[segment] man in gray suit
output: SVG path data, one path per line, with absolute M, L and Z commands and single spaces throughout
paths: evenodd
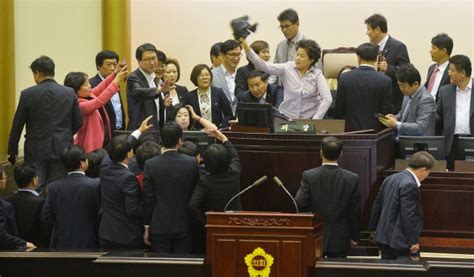
M 382 259 L 396 259 L 403 256 L 419 256 L 419 238 L 423 224 L 423 217 L 420 199 L 420 193 L 419 189 L 421 182 L 427 178 L 436 161 L 432 155 L 425 151 L 421 151 L 414 154 L 408 162 L 408 168 L 401 172 L 391 175 L 385 179 L 374 202 L 369 223 L 369 230 L 375 231 L 374 239 L 377 242 L 382 253 Z
M 221 88 L 224 92 L 231 105 L 232 113 L 235 114 L 235 112 L 238 100 L 234 92 L 236 84 L 235 81 L 236 74 L 236 70 L 239 64 L 241 57 L 241 51 L 242 49 L 239 43 L 235 40 L 227 40 L 222 44 L 220 49 L 223 62 L 221 66 L 212 69 L 213 78 L 212 81 L 212 86 L 216 87 Z
M 77 97 L 73 89 L 60 85 L 54 80 L 55 68 L 54 60 L 46 56 L 40 56 L 30 65 L 36 85 L 22 91 L 11 129 L 8 147 L 9 161 L 14 165 L 18 152 L 18 143 L 24 126 L 26 125 L 26 137 L 24 150 L 25 162 L 35 164 L 38 176 L 41 184 L 37 190 L 42 196 L 45 196 L 47 184 L 65 177 L 67 173 L 60 159 L 61 152 L 73 144 L 73 136 L 82 125 L 82 115 L 77 102 Z
M 426 91 L 425 87 L 421 85 L 421 77 L 419 71 L 411 64 L 405 64 L 398 67 L 396 75 L 399 87 L 404 96 L 401 110 L 397 115 L 389 114 L 384 117 L 380 117 L 379 121 L 387 127 L 397 129 L 397 138 L 402 135 L 417 136 L 430 136 L 434 135 L 434 131 L 436 114 L 436 105 L 432 96 Z
M 447 169 L 454 169 L 454 161 L 458 146 L 458 138 L 465 136 L 472 136 L 474 129 L 474 99 L 472 96 L 472 85 L 473 81 L 471 77 L 472 68 L 470 59 L 464 55 L 455 55 L 448 60 L 450 61 L 448 72 L 451 84 L 441 87 L 439 91 L 437 107 L 436 126 L 436 134 L 445 136 L 445 150 L 447 154 Z

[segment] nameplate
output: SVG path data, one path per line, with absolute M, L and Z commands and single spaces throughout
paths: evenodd
M 230 217 L 228 221 L 229 226 L 230 225 L 236 225 L 257 226 L 290 226 L 291 222 L 291 220 L 290 219 L 270 218 L 248 218 Z
M 275 133 L 296 133 L 311 134 L 315 134 L 315 125 L 313 124 L 305 123 L 287 122 L 289 123 L 278 123 L 275 129 Z

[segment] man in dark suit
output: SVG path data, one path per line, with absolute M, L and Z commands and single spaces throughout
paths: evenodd
M 388 35 L 387 19 L 379 14 L 374 14 L 365 20 L 365 24 L 367 25 L 367 34 L 370 40 L 370 42 L 378 44 L 380 53 L 377 67 L 379 71 L 384 73 L 392 79 L 392 90 L 393 114 L 396 114 L 400 111 L 403 98 L 403 94 L 401 92 L 397 83 L 396 72 L 398 66 L 410 62 L 407 47 L 403 43 Z
M 353 131 L 371 129 L 377 131 L 383 129 L 383 126 L 374 115 L 378 113 L 387 114 L 391 112 L 392 97 L 391 90 L 391 79 L 384 75 L 376 71 L 374 67 L 376 62 L 378 50 L 378 46 L 371 43 L 364 43 L 357 48 L 356 53 L 358 58 L 359 68 L 352 70 L 341 75 L 338 84 L 336 96 L 335 118 L 346 119 L 346 131 Z
M 45 195 L 48 183 L 63 178 L 67 173 L 60 159 L 61 152 L 73 143 L 73 136 L 82 125 L 82 115 L 77 102 L 77 97 L 73 89 L 57 84 L 54 78 L 55 66 L 52 58 L 42 56 L 33 61 L 30 67 L 37 85 L 22 91 L 11 129 L 8 147 L 9 161 L 14 164 L 18 154 L 18 143 L 24 126 L 26 125 L 26 137 L 24 150 L 25 162 L 35 164 L 40 183 L 38 190 L 40 194 Z
M 360 216 L 361 210 L 360 205 L 359 178 L 357 174 L 350 172 L 339 167 L 337 163 L 343 148 L 342 142 L 334 137 L 327 137 L 322 140 L 320 153 L 322 160 L 322 166 L 304 172 L 302 176 L 301 186 L 298 191 L 295 199 L 301 211 L 308 211 L 319 214 L 324 218 L 323 225 L 324 255 L 328 257 L 346 257 L 351 245 L 355 246 L 359 240 L 360 234 Z
M 450 84 L 450 79 L 448 75 L 449 59 L 452 52 L 453 46 L 453 41 L 447 34 L 441 33 L 432 38 L 431 43 L 431 47 L 430 54 L 432 59 L 435 63 L 429 67 L 426 81 L 425 86 L 429 92 L 437 102 L 439 90 L 442 86 Z
M 100 203 L 100 199 L 99 180 L 88 177 L 84 174 L 88 167 L 88 163 L 84 149 L 78 145 L 74 145 L 64 151 L 62 155 L 62 160 L 68 172 L 68 176 L 61 180 L 51 183 L 42 213 L 42 219 L 44 223 L 52 226 L 52 232 L 50 242 L 50 248 L 69 249 L 91 249 L 98 248 L 98 226 Z
M 33 242 L 36 245 L 42 247 L 49 247 L 49 237 L 50 233 L 48 229 L 41 221 L 41 212 L 44 204 L 44 200 L 35 190 L 39 184 L 35 167 L 26 163 L 18 165 L 14 167 L 14 178 L 16 183 L 19 188 L 17 192 L 6 200 L 14 206 L 19 236 L 25 240 Z
M 127 84 L 128 115 L 129 119 L 128 130 L 136 130 L 144 119 L 151 115 L 153 116 L 152 122 L 153 126 L 157 129 L 165 123 L 165 105 L 162 93 L 169 91 L 169 89 L 174 87 L 165 82 L 159 85 L 155 77 L 155 73 L 156 68 L 159 64 L 159 60 L 156 47 L 148 42 L 136 48 L 136 57 L 139 68 L 128 75 Z
M 382 259 L 395 259 L 402 256 L 419 256 L 419 238 L 423 224 L 423 217 L 419 189 L 421 182 L 427 178 L 436 161 L 427 151 L 421 151 L 414 154 L 408 161 L 408 168 L 401 172 L 391 175 L 385 179 L 376 198 L 373 205 L 368 229 L 375 232 L 374 240 L 377 242 L 382 253 Z
M 398 67 L 397 74 L 398 84 L 402 92 L 405 96 L 402 105 L 402 109 L 397 115 L 389 114 L 383 117 L 379 117 L 379 121 L 387 127 L 397 129 L 397 136 L 434 136 L 436 113 L 436 106 L 435 101 L 431 95 L 426 91 L 425 87 L 421 85 L 421 77 L 419 71 L 411 64 L 405 64 Z
M 464 55 L 454 55 L 449 60 L 449 67 L 448 71 L 451 84 L 443 86 L 439 90 L 436 121 L 436 134 L 445 136 L 445 149 L 447 156 L 447 165 L 448 169 L 454 169 L 454 162 L 456 153 L 458 149 L 458 138 L 465 136 L 472 136 L 474 132 L 474 97 L 472 97 L 472 89 L 473 79 L 471 79 L 472 68 L 470 59 Z
M 105 50 L 99 52 L 96 56 L 95 60 L 98 73 L 93 77 L 88 80 L 92 88 L 96 87 L 100 83 L 112 73 L 115 71 L 118 65 L 119 57 L 117 53 L 113 51 Z M 120 92 L 115 94 L 105 106 L 106 111 L 110 122 L 110 126 L 112 131 L 117 130 L 125 130 L 125 116 L 121 97 Z M 104 123 L 107 119 L 102 118 Z
M 247 81 L 249 90 L 242 93 L 238 96 L 240 102 L 267 103 L 272 104 L 277 109 L 283 100 L 283 91 L 281 86 L 270 84 L 268 82 L 269 75 L 268 74 L 258 70 L 251 70 L 247 75 Z
M 0 200 L 0 250 L 6 249 L 19 248 L 35 248 L 36 246 L 31 243 L 26 241 L 19 237 L 16 222 L 15 216 L 15 212 L 14 208 L 12 204 L 1 199 Z M 6 187 L 7 175 L 4 168 L 1 164 L 0 167 L 0 190 L 3 191 Z
M 180 153 L 177 151 L 181 142 L 182 136 L 182 128 L 175 122 L 167 122 L 162 129 L 161 134 L 162 150 L 162 154 L 146 161 L 144 171 L 144 216 L 145 234 L 144 232 L 145 243 L 150 244 L 153 251 L 157 252 L 172 253 L 190 253 L 192 245 L 191 240 L 190 219 L 188 209 L 188 205 L 190 198 L 199 176 L 199 169 L 195 159 L 185 154 Z

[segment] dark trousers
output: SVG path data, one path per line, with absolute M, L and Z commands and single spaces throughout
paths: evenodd
M 401 257 L 407 257 L 411 254 L 410 253 L 409 249 L 405 250 L 399 250 L 391 248 L 388 245 L 382 244 L 379 243 L 379 248 L 381 251 L 382 260 L 383 259 L 393 260 L 398 258 Z
M 452 148 L 451 149 L 450 153 L 448 153 L 447 160 L 447 169 L 452 170 L 456 169 L 454 167 L 455 160 L 459 159 L 463 159 L 460 157 L 458 157 L 459 145 L 459 137 L 470 137 L 470 135 L 454 135 Z
M 49 160 L 39 161 L 34 163 L 36 169 L 36 173 L 39 179 L 39 186 L 36 191 L 43 197 L 47 195 L 47 187 L 49 183 L 65 178 L 67 176 L 67 172 L 61 160 L 59 159 L 47 159 Z
M 151 246 L 152 251 L 160 253 L 190 253 L 192 246 L 192 238 L 191 233 L 185 232 L 183 233 L 157 234 L 150 234 L 150 238 Z
M 123 250 L 138 249 L 142 249 L 145 247 L 141 246 L 137 246 L 121 244 L 116 242 L 114 242 L 100 238 L 99 244 L 101 249 L 114 250 Z

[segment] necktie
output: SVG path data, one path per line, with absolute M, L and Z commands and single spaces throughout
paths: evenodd
M 402 122 L 405 121 L 406 117 L 408 113 L 408 109 L 409 110 L 412 99 L 412 97 L 410 96 L 407 102 L 407 104 L 403 112 L 401 120 Z
M 430 79 L 428 84 L 428 88 L 427 89 L 429 93 L 432 93 L 432 91 L 436 78 L 437 73 L 439 72 L 439 68 L 437 64 L 430 77 Z

